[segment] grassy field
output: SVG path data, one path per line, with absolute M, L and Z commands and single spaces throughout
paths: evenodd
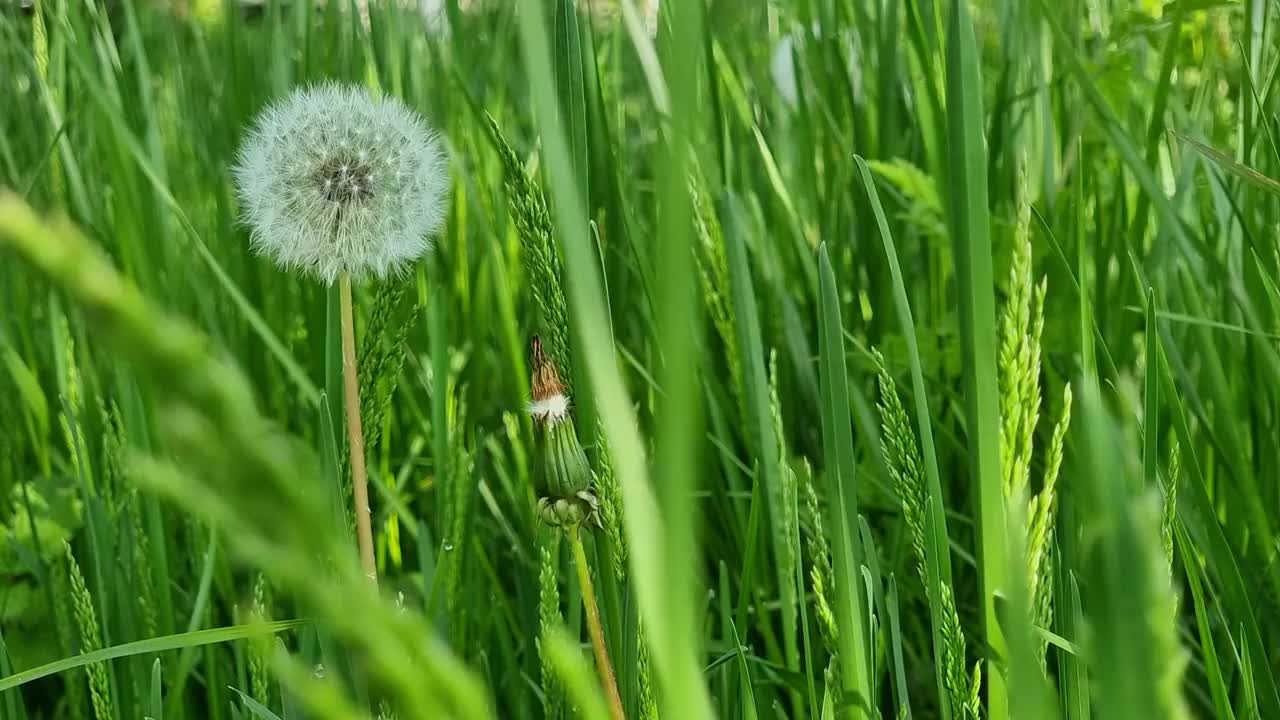
M 446 0 L 430 17 L 390 4 L 34 0 L 0 5 L 0 710 L 2 720 L 394 718 L 943 718 L 1280 718 L 1280 4 L 1272 0 L 666 0 L 653 18 L 648 3 Z M 401 100 L 439 131 L 450 157 L 447 219 L 430 252 L 404 274 L 355 284 L 354 313 L 377 586 L 359 564 L 344 376 L 341 290 L 253 253 L 232 169 L 259 111 L 296 88 L 332 79 Z M 538 413 L 554 366 L 573 413 L 554 427 Z

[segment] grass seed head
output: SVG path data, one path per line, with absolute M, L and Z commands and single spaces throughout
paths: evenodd
M 427 252 L 445 217 L 449 181 L 443 142 L 418 115 L 394 97 L 373 98 L 362 88 L 330 83 L 296 90 L 262 112 L 241 149 L 234 172 L 244 220 L 251 227 L 253 248 L 286 269 L 296 269 L 330 284 L 343 272 L 359 278 L 394 274 Z

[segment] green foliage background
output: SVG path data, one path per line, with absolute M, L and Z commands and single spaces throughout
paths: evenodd
M 535 518 L 540 450 L 527 415 L 529 338 L 541 334 L 572 388 L 576 426 L 592 463 L 604 526 L 587 539 L 608 641 L 629 717 L 1280 718 L 1280 482 L 1280 5 L 1273 1 L 668 0 L 650 23 L 627 2 L 443 2 L 444 31 L 399 4 L 40 1 L 0 12 L 0 718 L 600 717 L 603 712 L 569 548 Z M 349 535 L 336 293 L 249 254 L 228 168 L 255 112 L 296 85 L 334 78 L 404 98 L 447 137 L 454 188 L 446 231 L 412 274 L 357 288 L 359 339 L 381 596 L 359 578 Z

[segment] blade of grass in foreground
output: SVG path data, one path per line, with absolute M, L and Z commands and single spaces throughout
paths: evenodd
M 150 681 L 149 699 L 150 717 L 154 720 L 163 720 L 163 685 L 162 664 L 160 658 L 156 658 L 153 663 Z
M 1190 590 L 1201 645 L 1199 656 L 1203 663 L 1216 715 L 1219 720 L 1236 720 L 1229 699 L 1230 693 L 1223 676 L 1218 653 L 1213 636 L 1212 619 L 1204 595 L 1199 561 L 1185 529 L 1179 520 L 1175 528 L 1174 535 L 1178 554 L 1182 557 Z
M 680 549 L 668 541 L 671 519 L 664 525 L 646 475 L 647 461 L 635 414 L 613 354 L 600 279 L 592 270 L 595 260 L 587 234 L 585 204 L 573 178 L 573 170 L 561 120 L 557 116 L 548 39 L 540 2 L 524 0 L 519 5 L 521 46 L 532 87 L 532 96 L 541 129 L 552 205 L 567 272 L 575 278 L 567 287 L 571 309 L 576 316 L 586 345 L 595 349 L 586 356 L 588 375 L 596 392 L 597 407 L 621 486 L 626 509 L 625 520 L 635 589 L 652 652 L 652 663 L 659 676 L 666 706 L 681 716 L 695 720 L 713 717 L 710 701 L 702 679 L 693 633 L 680 634 L 667 615 L 667 608 L 686 597 L 689 587 L 673 594 L 666 593 L 674 584 L 667 561 Z M 679 608 L 680 613 L 693 613 L 693 606 Z M 676 536 L 688 537 L 688 527 Z
M 327 532 L 328 518 L 322 498 L 304 491 L 295 473 L 309 458 L 293 444 L 265 441 L 267 421 L 258 413 L 246 378 L 236 368 L 208 355 L 208 340 L 184 321 L 156 310 L 135 287 L 120 275 L 98 249 L 69 225 L 47 226 L 17 197 L 0 192 L 0 244 L 13 250 L 39 272 L 65 288 L 69 296 L 98 320 L 94 329 L 124 359 L 147 375 L 165 401 L 156 424 L 166 429 L 174 461 L 134 455 L 130 472 L 143 486 L 168 497 L 225 530 L 225 538 L 244 562 L 261 565 L 282 587 L 309 594 L 314 611 L 337 638 L 358 649 L 380 678 L 380 686 L 417 717 L 438 717 L 436 708 L 451 708 L 463 717 L 492 717 L 486 690 L 469 669 L 451 655 L 417 617 L 381 600 L 337 546 L 338 539 Z M 320 593 L 314 579 L 323 575 L 335 579 Z M 270 508 L 289 507 L 291 526 Z
M 236 688 L 230 688 L 239 696 L 245 708 L 260 720 L 281 720 L 279 716 L 274 713 L 268 708 L 255 700 Z
M 798 670 L 798 649 L 796 645 L 795 592 L 790 568 L 782 557 L 787 543 L 784 496 L 780 474 L 778 441 L 775 437 L 770 402 L 770 391 L 765 368 L 765 357 L 748 254 L 741 224 L 729 210 L 724 227 L 724 240 L 732 295 L 734 322 L 737 330 L 739 359 L 743 374 L 742 379 L 748 426 L 746 433 L 756 458 L 757 477 L 768 501 L 770 540 L 773 548 L 782 607 L 783 640 L 788 668 Z M 740 612 L 735 619 L 741 627 L 745 622 L 744 613 Z M 750 593 L 744 593 L 743 603 Z
M 951 717 L 951 709 L 944 684 L 944 673 L 940 670 L 946 667 L 941 634 L 943 622 L 941 587 L 951 583 L 951 568 L 946 517 L 934 443 L 928 399 L 919 352 L 915 326 L 894 242 L 869 168 L 861 156 L 854 157 L 875 216 L 892 277 L 895 308 L 909 358 L 918 434 L 922 449 L 929 505 L 931 512 L 927 513 L 926 546 L 928 576 L 925 580 L 930 612 L 936 678 L 941 716 L 944 720 Z
M 1027 558 L 1022 537 L 1027 526 L 1024 497 L 1016 497 L 1010 504 L 1008 519 L 1008 578 L 1001 618 L 1003 630 L 1008 643 L 1008 683 L 1010 716 L 1023 720 L 1050 720 L 1059 716 L 1054 707 L 1049 687 L 1038 656 L 1038 647 L 1031 620 L 1033 610 L 1027 574 Z
M 4 707 L 6 711 L 5 717 L 17 720 L 24 720 L 27 716 L 21 693 L 17 692 L 8 692 L 3 694 L 3 703 L 0 707 Z M 0 671 L 9 676 L 12 672 L 12 667 L 9 657 L 8 650 L 3 637 L 3 633 L 0 633 Z
M 987 161 L 981 101 L 982 89 L 975 38 L 966 2 L 952 0 L 949 14 L 946 67 L 946 104 L 949 158 L 947 179 L 950 229 L 954 247 L 964 361 L 965 424 L 968 438 L 969 466 L 976 508 L 984 634 L 991 662 L 987 663 L 987 709 L 990 720 L 1004 720 L 1008 715 L 1006 682 L 998 660 L 1005 654 L 1005 642 L 997 620 L 995 598 L 1005 585 L 1007 563 L 1006 524 L 1000 468 L 999 410 L 997 389 L 994 281 L 988 218 Z
M 842 328 L 837 288 L 825 242 L 819 249 L 819 276 L 821 295 L 819 318 L 822 431 L 829 511 L 828 530 L 833 536 L 832 546 L 835 600 L 835 621 L 838 628 L 838 647 L 842 694 L 853 697 L 837 698 L 838 706 L 866 708 L 870 698 L 870 681 L 868 669 L 860 570 L 861 563 L 856 526 L 858 511 L 854 481 L 855 465 Z M 872 717 L 869 712 L 842 711 L 841 717 Z
M 300 620 L 287 620 L 267 623 L 240 625 L 158 637 L 104 648 L 96 651 L 62 659 L 0 679 L 0 692 L 26 684 L 44 677 L 98 662 L 119 658 L 200 646 L 283 632 L 303 625 L 306 621 Z
M 1094 696 L 1100 718 L 1167 718 L 1175 720 L 1189 717 L 1181 693 L 1181 679 L 1186 657 L 1177 640 L 1174 595 L 1167 567 L 1158 550 L 1159 526 L 1153 488 L 1141 488 L 1130 480 L 1133 462 L 1121 452 L 1121 442 L 1127 436 L 1102 407 L 1097 385 L 1086 380 L 1083 400 L 1086 441 L 1082 463 L 1085 468 L 1087 506 L 1085 515 L 1092 526 L 1091 545 L 1086 549 L 1085 586 L 1089 593 L 1090 654 L 1088 661 L 1097 686 Z
M 1159 334 L 1156 324 L 1156 314 L 1154 289 L 1148 287 L 1146 297 L 1146 363 L 1143 422 L 1143 484 L 1149 488 L 1156 487 L 1158 483 L 1157 473 L 1158 451 L 1159 386 L 1160 378 L 1159 366 L 1160 358 Z
M 569 696 L 585 720 L 607 720 L 610 716 L 606 704 L 594 675 L 579 651 L 576 643 L 561 629 L 548 634 L 544 639 L 551 663 L 561 677 Z
M 1174 420 L 1174 428 L 1182 447 L 1186 480 L 1179 485 L 1178 528 L 1195 541 L 1188 546 L 1204 554 L 1206 573 L 1210 571 L 1217 577 L 1220 603 L 1231 617 L 1243 618 L 1244 626 L 1241 641 L 1245 651 L 1265 668 L 1265 647 L 1256 609 L 1251 601 L 1239 561 L 1220 524 L 1198 463 L 1187 417 L 1177 386 L 1178 380 L 1168 362 L 1161 362 L 1159 368 L 1165 398 Z M 1254 680 L 1265 717 L 1278 716 L 1280 702 L 1273 674 L 1263 671 Z M 1183 553 L 1184 565 L 1198 566 L 1194 554 Z M 1161 333 L 1166 348 L 1170 347 L 1167 334 Z M 1204 652 L 1214 652 L 1210 644 Z
M 656 349 L 662 360 L 657 376 L 664 394 L 656 400 L 654 473 L 662 514 L 666 521 L 668 587 L 663 596 L 673 654 L 700 656 L 699 607 L 703 591 L 694 560 L 698 553 L 694 493 L 698 488 L 697 457 L 704 424 L 698 370 L 698 341 L 701 326 L 692 261 L 692 200 L 686 182 L 699 137 L 696 118 L 699 105 L 697 84 L 704 9 L 702 3 L 680 3 L 666 8 L 671 30 L 662 54 L 663 72 L 672 97 L 672 111 L 666 141 L 656 145 L 658 204 L 655 315 Z M 686 670 L 677 675 L 663 676 L 665 688 L 690 696 L 700 691 L 701 677 Z M 663 715 L 674 717 L 687 712 L 688 704 L 667 701 Z

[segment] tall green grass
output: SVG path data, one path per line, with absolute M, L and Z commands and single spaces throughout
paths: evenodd
M 30 11 L 0 10 L 0 692 L 0 719 L 601 718 L 610 715 L 594 664 L 583 592 L 593 593 L 627 718 L 1278 717 L 1280 440 L 1280 7 L 1267 0 L 1218 3 L 817 0 L 674 2 L 583 2 L 443 2 L 448 31 L 432 30 L 407 3 L 191 2 L 37 0 Z M 355 288 L 379 590 L 368 587 L 354 559 L 343 433 L 337 295 L 249 253 L 228 171 L 250 118 L 293 86 L 333 78 L 404 98 L 447 137 L 453 186 L 448 224 L 428 259 L 407 275 Z M 543 449 L 528 418 L 530 340 L 536 334 L 565 374 L 602 519 L 574 548 L 537 518 Z

